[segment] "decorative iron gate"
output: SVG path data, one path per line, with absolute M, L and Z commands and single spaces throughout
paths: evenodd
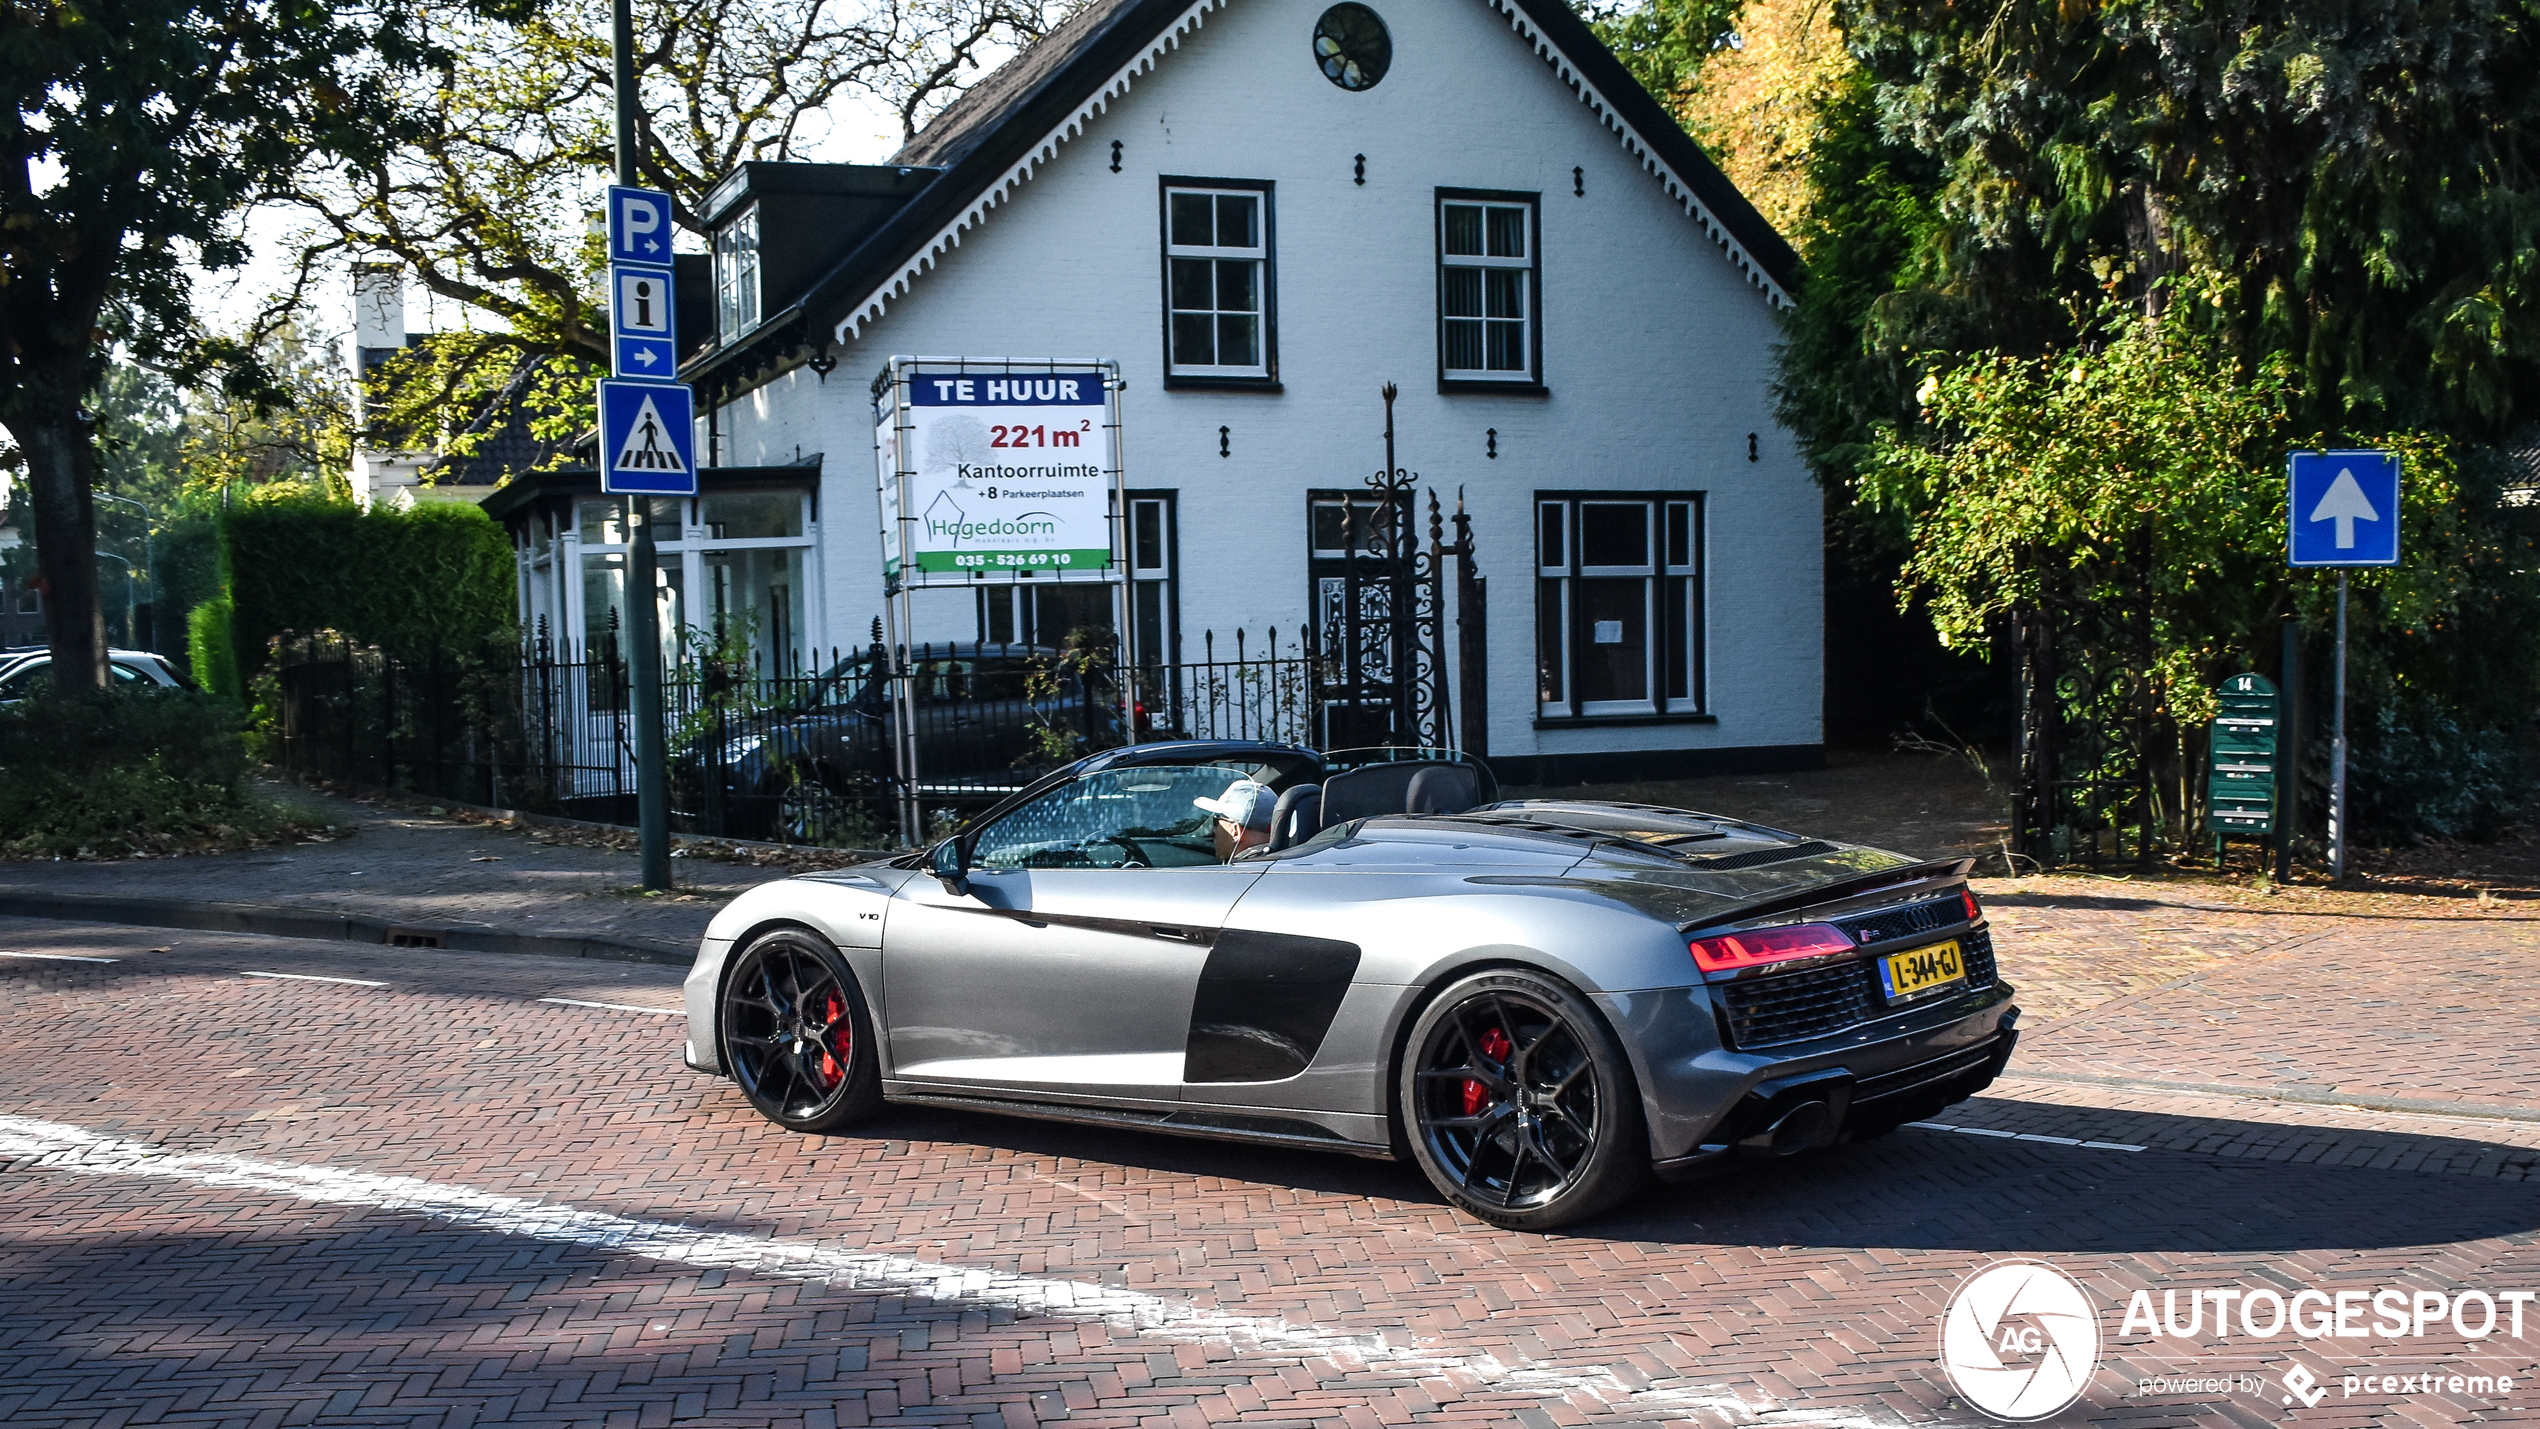
M 2011 819 L 2010 851 L 2037 866 L 2129 862 L 2146 867 L 2167 835 L 2155 792 L 2156 697 L 2150 675 L 2153 657 L 2147 536 L 2123 554 L 2085 564 L 2046 588 L 2046 599 L 2015 616 L 2012 635 L 2020 672 L 2020 766 Z
M 1450 691 L 1444 571 L 1449 558 L 1463 559 L 1469 586 L 1473 542 L 1459 502 L 1456 543 L 1447 544 L 1437 493 L 1427 492 L 1427 542 L 1418 533 L 1418 476 L 1397 464 L 1393 408 L 1399 390 L 1390 382 L 1381 389 L 1386 408 L 1385 465 L 1367 478 L 1362 492 L 1322 491 L 1309 496 L 1309 541 L 1317 737 L 1325 749 L 1389 745 L 1458 748 Z M 1479 661 L 1479 611 L 1461 611 L 1459 655 Z M 1476 676 L 1462 682 L 1468 690 L 1479 684 Z

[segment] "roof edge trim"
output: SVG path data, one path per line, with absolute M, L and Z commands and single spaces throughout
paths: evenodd
M 960 243 L 963 232 L 984 222 L 988 213 L 1033 177 L 1041 165 L 1054 159 L 1059 148 L 1085 131 L 1090 122 L 1130 89 L 1136 78 L 1202 24 L 1209 11 L 1221 8 L 1232 0 L 1193 0 L 1192 4 L 1022 156 L 969 201 L 967 205 L 851 309 L 833 328 L 833 339 L 843 345 L 859 336 L 861 327 L 882 317 L 891 301 L 907 292 L 914 281 Z
M 1578 64 L 1550 37 L 1519 0 L 1487 0 L 1555 71 L 1557 75 L 1620 140 L 1627 153 L 1660 182 L 1666 192 L 1724 252 L 1737 272 L 1763 293 L 1774 309 L 1789 307 L 1793 299 L 1785 286 L 1695 191 L 1695 187 L 1661 158 L 1656 148 L 1587 77 Z

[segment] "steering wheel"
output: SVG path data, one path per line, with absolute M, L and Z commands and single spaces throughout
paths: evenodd
M 1117 845 L 1123 850 L 1124 856 L 1122 867 L 1143 868 L 1153 868 L 1152 861 L 1136 843 L 1124 835 L 1111 835 L 1101 839 L 1099 843 Z

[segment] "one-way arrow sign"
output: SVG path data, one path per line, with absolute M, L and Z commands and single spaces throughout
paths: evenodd
M 2376 450 L 2293 454 L 2289 462 L 2288 547 L 2290 563 L 2296 567 L 2395 566 L 2399 557 L 2400 466 L 2396 454 Z

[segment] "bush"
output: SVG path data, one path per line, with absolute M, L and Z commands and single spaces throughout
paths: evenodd
M 2428 837 L 2487 839 L 2519 819 L 2532 782 L 2514 739 L 2506 732 L 2465 727 L 2431 699 L 2417 698 L 2385 703 L 2357 733 L 2348 773 L 2351 818 L 2357 830 L 2374 838 L 2416 843 Z M 2324 754 L 2327 740 L 2317 741 Z
M 205 690 L 234 699 L 240 697 L 241 685 L 233 635 L 233 614 L 231 601 L 225 594 L 191 608 L 187 622 L 187 653 L 192 675 Z
M 0 849 L 15 855 L 110 855 L 239 846 L 306 826 L 305 820 L 249 794 L 238 707 L 218 696 L 177 689 L 149 689 L 37 698 L 0 708 Z
M 221 520 L 222 563 L 231 605 L 232 645 L 247 676 L 261 666 L 274 636 L 330 629 L 403 658 L 420 658 L 433 650 L 474 651 L 513 630 L 516 609 L 514 552 L 503 529 L 472 504 L 433 503 L 402 511 L 301 494 L 251 501 L 226 511 Z

